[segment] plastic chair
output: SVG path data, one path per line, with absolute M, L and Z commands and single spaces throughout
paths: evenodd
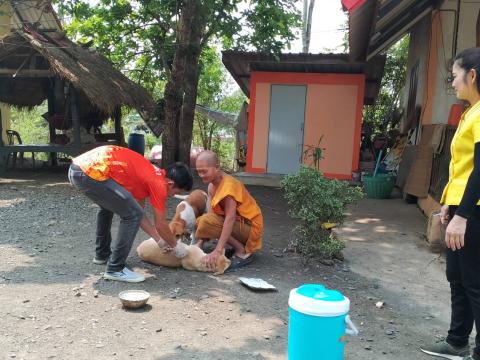
M 6 130 L 8 145 L 17 145 L 15 144 L 21 145 L 22 141 L 20 135 L 17 131 L 11 130 Z M 9 162 L 10 157 L 12 157 L 12 167 L 14 168 L 16 164 L 17 156 L 17 152 L 8 153 L 6 165 L 7 167 Z M 18 152 L 18 154 L 20 154 L 20 159 L 22 164 L 23 164 L 24 158 L 24 152 Z M 32 165 L 34 169 L 35 167 L 35 156 L 33 151 L 32 153 Z

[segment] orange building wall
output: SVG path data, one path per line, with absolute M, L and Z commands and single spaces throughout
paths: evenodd
M 424 100 L 424 113 L 421 120 L 423 124 L 432 124 L 434 99 L 436 91 L 436 81 L 438 68 L 438 44 L 440 43 L 441 31 L 441 12 L 436 12 L 432 17 L 430 44 L 425 46 L 430 46 L 427 62 L 428 60 L 427 68 L 428 66 L 427 82 L 423 96 Z
M 354 148 L 356 115 L 358 91 L 358 87 L 354 85 L 315 85 L 308 85 L 306 108 L 306 114 L 304 136 L 304 145 L 317 145 L 321 135 L 324 135 L 320 146 L 326 149 L 323 154 L 324 158 L 320 163 L 320 170 L 332 177 L 351 177 L 352 167 Z M 311 160 L 307 159 L 306 163 L 310 166 Z M 358 147 L 354 149 L 358 151 Z
M 269 126 L 270 104 L 271 84 L 267 83 L 258 83 L 256 86 L 256 101 L 255 114 L 254 133 L 253 144 L 254 150 L 252 154 L 252 168 L 264 169 L 267 161 L 268 137 Z
M 364 75 L 336 74 L 253 72 L 251 76 L 249 124 L 248 129 L 247 172 L 256 173 L 265 173 L 268 151 L 268 135 L 269 125 L 271 84 L 278 84 L 307 85 L 306 112 L 304 134 L 304 145 L 316 145 L 320 136 L 324 134 L 321 146 L 326 148 L 324 155 L 325 159 L 321 161 L 321 169 L 327 176 L 342 179 L 351 179 L 351 172 L 358 169 L 361 124 L 364 92 Z

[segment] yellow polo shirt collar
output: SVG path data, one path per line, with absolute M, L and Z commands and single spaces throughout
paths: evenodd
M 441 204 L 454 205 L 459 205 L 461 201 L 470 175 L 473 169 L 474 163 L 474 153 L 475 143 L 480 142 L 480 101 L 469 108 L 463 113 L 457 129 L 453 138 L 451 145 L 451 158 L 449 172 L 449 180 L 444 189 L 441 200 Z

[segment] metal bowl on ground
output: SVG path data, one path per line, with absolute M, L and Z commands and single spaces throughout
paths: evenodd
M 142 307 L 146 305 L 150 296 L 148 292 L 141 290 L 127 290 L 119 293 L 119 297 L 122 303 L 125 308 L 133 309 Z

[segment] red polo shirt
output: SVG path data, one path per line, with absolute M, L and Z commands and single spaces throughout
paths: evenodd
M 108 179 L 112 179 L 121 185 L 132 194 L 135 199 L 139 200 L 143 200 L 149 197 L 151 205 L 160 211 L 165 213 L 165 206 L 167 195 L 167 183 L 165 175 L 165 171 L 154 166 L 146 159 L 136 152 L 126 148 L 110 145 L 95 148 L 73 159 L 73 163 L 80 167 L 85 174 L 91 178 L 98 181 L 104 181 Z

